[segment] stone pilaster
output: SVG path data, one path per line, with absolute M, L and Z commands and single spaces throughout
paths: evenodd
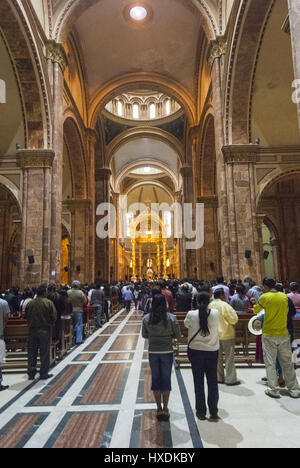
M 203 196 L 197 198 L 197 202 L 204 205 L 204 247 L 197 252 L 197 257 L 198 275 L 200 279 L 213 280 L 220 274 L 221 268 L 219 261 L 220 256 L 219 253 L 219 247 L 218 231 L 217 227 L 218 223 L 217 219 L 218 207 L 218 200 L 216 196 Z
M 50 257 L 50 238 L 51 216 L 51 170 L 54 158 L 54 152 L 49 150 L 20 150 L 17 155 L 18 161 L 18 165 L 23 169 L 23 187 L 22 228 L 21 257 L 20 262 L 20 283 L 21 287 L 27 286 L 32 287 L 38 286 L 42 283 L 48 283 L 56 279 L 51 276 Z M 34 264 L 29 264 L 28 256 L 34 257 Z
M 100 239 L 96 234 L 95 245 L 95 275 L 96 279 L 109 280 L 110 278 L 110 245 L 109 238 L 105 239 Z M 107 168 L 95 168 L 95 196 L 96 206 L 102 203 L 110 203 L 110 184 L 111 170 Z M 96 225 L 98 220 L 96 218 Z
M 293 60 L 294 64 L 296 85 L 297 89 L 295 90 L 296 104 L 298 107 L 299 131 L 300 131 L 300 4 L 298 0 L 288 0 L 290 29 L 291 35 L 293 54 Z
M 63 100 L 64 78 L 64 71 L 67 65 L 67 57 L 63 45 L 54 41 L 49 41 L 46 45 L 46 50 L 45 54 L 47 60 L 49 77 L 52 88 L 53 108 L 54 108 L 53 121 L 52 146 L 55 156 L 53 162 L 51 186 L 51 232 L 50 255 L 51 274 L 53 282 L 60 283 L 61 246 L 62 228 L 62 185 L 63 163 Z
M 88 260 L 90 249 L 90 233 L 89 229 L 90 225 L 90 218 L 91 200 L 70 200 L 63 202 L 64 210 L 71 212 L 71 233 L 72 235 L 70 249 L 70 275 L 71 281 L 77 280 L 83 283 L 89 283 L 92 281 L 90 264 Z
M 194 184 L 194 174 L 193 167 L 189 166 L 183 166 L 180 171 L 182 178 L 182 197 L 183 219 L 184 217 L 184 203 L 191 203 L 195 209 Z M 196 274 L 197 263 L 196 256 L 196 250 L 186 248 L 186 242 L 192 239 L 185 239 L 185 234 L 183 231 L 182 247 L 181 252 L 182 256 L 183 268 L 183 277 L 195 278 Z M 194 215 L 195 211 L 193 208 L 193 218 L 192 220 L 194 228 L 195 226 L 195 219 Z
M 95 239 L 96 235 L 95 218 L 96 209 L 95 188 L 95 147 L 97 139 L 96 132 L 92 129 L 86 129 L 86 135 L 88 152 L 89 172 L 89 198 L 91 202 L 90 217 L 90 234 L 89 257 L 91 280 L 92 283 L 95 278 Z
M 225 166 L 222 149 L 225 144 L 225 138 L 223 122 L 224 122 L 223 116 L 222 85 L 222 79 L 224 72 L 224 59 L 227 49 L 227 44 L 225 38 L 220 37 L 210 43 L 210 47 L 208 61 L 211 67 L 212 89 L 212 99 L 214 111 L 215 135 L 216 161 L 216 168 L 217 194 L 219 203 L 218 216 L 218 222 L 220 237 L 221 253 L 222 273 L 228 281 L 233 275 L 232 269 L 230 245 L 228 210 L 228 200 L 226 176 Z
M 232 277 L 243 279 L 245 275 L 249 275 L 257 282 L 261 281 L 262 276 L 261 263 L 261 248 L 257 222 L 257 218 L 255 193 L 255 177 L 254 168 L 257 158 L 257 147 L 254 145 L 233 145 L 224 147 L 223 148 L 224 157 L 226 166 L 226 174 L 228 194 L 229 227 L 230 247 L 230 257 L 232 268 Z M 246 259 L 245 254 L 246 250 L 251 250 L 251 259 Z

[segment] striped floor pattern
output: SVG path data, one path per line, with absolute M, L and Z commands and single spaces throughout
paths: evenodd
M 170 422 L 159 423 L 156 419 L 156 407 L 151 390 L 151 375 L 147 357 L 147 343 L 141 336 L 141 316 L 132 310 L 128 315 L 123 310 L 106 325 L 69 354 L 66 358 L 53 369 L 53 377 L 49 382 L 36 381 L 0 410 L 0 448 L 149 448 L 202 448 L 201 440 L 180 371 L 173 368 L 170 406 L 171 416 Z

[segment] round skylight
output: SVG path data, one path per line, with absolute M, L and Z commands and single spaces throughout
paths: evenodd
M 136 6 L 132 8 L 131 7 L 130 14 L 131 18 L 136 21 L 141 21 L 145 19 L 147 16 L 148 14 L 147 9 L 141 6 Z

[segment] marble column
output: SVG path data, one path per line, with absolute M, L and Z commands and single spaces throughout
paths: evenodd
M 63 45 L 52 40 L 47 42 L 46 47 L 46 55 L 48 66 L 48 70 L 50 82 L 52 89 L 53 109 L 53 121 L 52 146 L 55 156 L 53 161 L 51 187 L 51 222 L 50 255 L 51 282 L 60 283 L 61 267 L 60 269 L 61 257 L 62 218 L 62 185 L 63 163 L 63 108 L 64 102 L 63 98 L 64 82 L 64 72 L 67 65 L 67 57 Z
M 254 169 L 257 158 L 257 147 L 254 145 L 231 145 L 223 148 L 223 150 L 226 166 L 226 175 L 228 186 L 228 193 L 229 229 L 231 243 L 230 253 L 232 277 L 244 279 L 244 276 L 249 275 L 257 282 L 261 282 L 262 276 L 261 250 L 260 239 L 258 230 L 255 191 L 255 178 Z M 246 259 L 245 254 L 246 250 L 251 250 L 251 259 Z
M 233 273 L 231 259 L 231 247 L 229 231 L 229 221 L 228 198 L 226 174 L 224 159 L 222 149 L 225 144 L 225 136 L 223 123 L 224 121 L 223 117 L 222 84 L 222 78 L 224 74 L 224 55 L 226 54 L 227 44 L 224 38 L 221 37 L 211 42 L 210 47 L 209 59 L 208 60 L 211 67 L 212 91 L 212 100 L 214 111 L 215 135 L 216 161 L 216 173 L 218 204 L 218 223 L 220 235 L 221 247 L 221 253 L 222 273 L 227 281 L 234 276 Z
M 71 212 L 71 238 L 70 261 L 70 277 L 71 281 L 77 280 L 83 283 L 91 283 L 91 271 L 89 262 L 90 246 L 90 234 L 89 230 L 90 222 L 90 218 L 91 200 L 69 200 L 64 202 L 64 210 Z
M 109 280 L 110 276 L 110 247 L 109 238 L 105 239 L 100 239 L 96 234 L 95 243 L 95 277 L 100 280 Z M 96 209 L 99 204 L 104 203 L 110 203 L 110 184 L 111 170 L 107 168 L 95 168 L 95 197 Z
M 294 69 L 295 71 L 296 88 L 294 96 L 295 96 L 295 103 L 298 107 L 299 130 L 300 132 L 300 4 L 299 0 L 288 0 L 289 12 L 289 18 L 291 35 L 293 54 Z
M 20 272 L 20 287 L 36 287 L 43 283 L 48 283 L 54 279 L 51 273 L 50 251 L 51 231 L 51 170 L 54 158 L 54 152 L 50 150 L 20 150 L 17 154 L 18 165 L 23 169 L 23 176 L 22 236 L 21 245 Z M 34 257 L 34 264 L 29 264 L 28 257 Z

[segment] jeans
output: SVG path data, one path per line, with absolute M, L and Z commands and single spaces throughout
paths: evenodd
M 97 307 L 97 317 L 96 324 L 98 327 L 102 327 L 101 317 L 102 311 L 102 304 L 92 304 L 93 307 Z
M 76 344 L 81 344 L 83 341 L 82 331 L 83 319 L 83 313 L 81 312 L 74 312 L 74 316 L 76 333 Z
M 171 391 L 171 378 L 172 370 L 174 359 L 174 353 L 172 352 L 167 354 L 157 354 L 149 353 L 149 362 L 151 370 L 152 376 L 152 384 L 151 391 L 157 391 L 166 392 Z
M 0 363 L 0 385 L 1 385 L 3 380 L 2 375 L 2 367 Z
M 217 375 L 218 356 L 218 352 L 194 350 L 190 348 L 188 350 L 188 356 L 191 363 L 194 381 L 196 404 L 196 411 L 205 415 L 207 411 L 204 383 L 204 377 L 206 376 L 208 388 L 208 407 L 211 415 L 218 413 L 218 407 L 219 395 Z
M 131 300 L 129 301 L 125 300 L 125 307 L 128 313 L 130 312 L 131 304 Z
M 37 363 L 38 351 L 40 351 L 40 363 L 41 361 L 40 373 L 41 377 L 47 376 L 49 371 L 50 363 L 50 341 L 51 335 L 50 330 L 42 329 L 33 329 L 33 328 L 29 330 L 28 345 L 28 375 L 31 377 L 35 375 L 37 371 L 36 367 Z

